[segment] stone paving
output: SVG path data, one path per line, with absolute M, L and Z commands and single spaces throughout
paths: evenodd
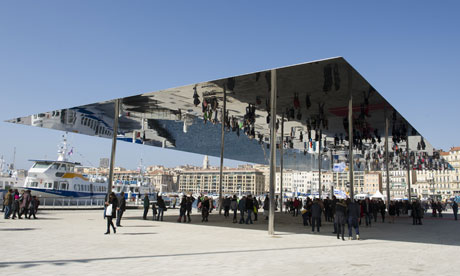
M 176 223 L 178 210 L 169 209 L 166 214 L 163 222 L 141 219 L 142 210 L 128 210 L 116 234 L 104 235 L 106 223 L 100 210 L 57 211 L 47 210 L 39 211 L 37 220 L 0 220 L 0 235 L 1 246 L 0 275 L 129 275 L 203 275 L 281 275 L 285 274 L 332 275 L 456 275 L 460 251 L 460 222 L 452 220 L 452 214 L 446 214 L 444 219 L 426 217 L 422 226 L 414 226 L 409 217 L 398 217 L 395 224 L 378 222 L 369 227 L 361 226 L 361 240 L 338 240 L 332 233 L 332 224 L 323 222 L 321 233 L 311 234 L 311 228 L 302 226 L 301 217 L 276 213 L 276 236 L 267 235 L 267 221 L 261 220 L 252 225 L 236 224 L 215 213 L 211 214 L 208 223 L 202 223 L 199 215 L 194 215 L 191 223 Z

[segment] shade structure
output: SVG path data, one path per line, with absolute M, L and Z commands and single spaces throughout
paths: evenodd
M 369 198 L 374 199 L 383 199 L 385 198 L 383 194 L 379 191 L 378 191 Z
M 276 114 L 270 114 L 271 69 L 258 72 L 198 83 L 121 98 L 119 106 L 119 122 L 117 140 L 220 157 L 221 123 L 226 127 L 224 158 L 268 165 L 270 154 L 270 134 L 269 121 L 274 118 L 277 122 L 277 132 L 282 115 L 286 118 L 284 126 L 283 140 L 277 139 L 276 148 L 283 147 L 284 169 L 315 170 L 320 162 L 324 170 L 331 168 L 330 162 L 345 162 L 356 170 L 381 169 L 384 152 L 383 139 L 385 128 L 385 118 L 389 118 L 390 125 L 389 130 L 392 167 L 408 167 L 404 142 L 409 138 L 411 169 L 443 168 L 447 166 L 426 139 L 370 84 L 342 56 L 274 69 L 277 75 L 277 95 Z M 115 106 L 113 100 L 60 109 L 8 120 L 9 122 L 107 138 L 112 138 Z M 348 105 L 351 97 L 352 103 L 353 149 L 356 157 L 350 163 L 347 159 L 348 133 Z M 325 151 L 333 150 L 333 157 L 317 163 L 320 140 Z M 225 116 L 221 116 L 224 87 L 227 95 Z M 277 165 L 281 157 L 277 153 Z

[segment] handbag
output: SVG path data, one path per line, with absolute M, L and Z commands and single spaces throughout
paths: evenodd
M 112 207 L 113 209 L 112 204 L 111 204 L 107 206 L 106 212 L 106 216 L 112 216 L 112 212 L 113 210 L 112 211 Z

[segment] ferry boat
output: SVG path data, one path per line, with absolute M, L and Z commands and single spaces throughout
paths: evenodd
M 103 199 L 107 193 L 108 186 L 108 182 L 106 177 L 86 175 L 76 172 L 75 168 L 82 165 L 77 162 L 71 162 L 67 160 L 67 140 L 65 135 L 59 151 L 57 160 L 29 160 L 35 162 L 29 170 L 22 189 L 31 190 L 32 194 L 44 198 L 71 198 L 94 199 Z

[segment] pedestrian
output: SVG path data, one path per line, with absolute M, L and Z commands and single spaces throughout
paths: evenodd
M 165 212 L 167 209 L 165 202 L 162 197 L 158 195 L 157 198 L 158 212 L 156 221 L 163 221 L 164 210 Z
M 258 218 L 259 202 L 256 197 L 253 198 L 254 210 L 254 221 L 257 221 L 258 219 Z
M 385 216 L 386 212 L 385 203 L 384 204 L 383 200 L 379 200 L 378 207 L 379 205 L 378 210 L 379 208 L 381 216 L 382 220 L 382 223 L 386 222 L 385 221 Z
M 118 202 L 119 202 L 117 210 L 117 214 L 116 225 L 118 227 L 122 227 L 121 222 L 122 217 L 124 212 L 125 212 L 126 208 L 126 204 L 125 193 L 123 192 L 120 193 L 120 198 Z
M 393 223 L 394 224 L 396 212 L 396 206 L 394 201 L 392 201 L 391 200 L 390 205 L 388 209 L 388 211 L 390 218 L 390 219 L 389 223 Z
M 244 217 L 246 209 L 246 196 L 243 196 L 240 200 L 238 204 L 238 208 L 240 212 L 240 217 L 239 224 L 241 224 L 245 223 L 245 217 Z
M 312 207 L 312 231 L 314 234 L 315 230 L 315 225 L 317 229 L 317 232 L 320 232 L 321 221 L 322 209 L 320 204 L 319 203 L 319 199 L 315 199 L 313 204 Z
M 230 217 L 229 216 L 229 213 L 230 209 L 231 201 L 230 197 L 226 196 L 225 195 L 225 199 L 223 200 L 224 216 L 226 218 Z
M 237 218 L 238 204 L 236 195 L 234 195 L 231 200 L 230 207 L 233 212 L 233 223 L 236 223 L 237 222 Z
M 203 200 L 201 205 L 202 215 L 202 222 L 208 222 L 209 213 L 210 203 L 209 199 L 206 195 Z
M 20 196 L 20 208 L 19 219 L 23 219 L 22 218 L 21 216 L 24 214 L 26 218 L 27 217 L 28 209 L 28 207 L 30 203 L 31 198 L 30 194 L 30 190 L 25 190 L 27 191 L 23 191 L 22 196 L 22 200 Z
M 188 219 L 188 223 L 192 222 L 191 221 L 191 217 L 192 207 L 195 200 L 195 198 L 193 196 L 189 195 L 188 197 L 187 195 L 186 208 L 186 214 Z
M 452 208 L 454 216 L 454 219 L 457 220 L 458 209 L 458 205 L 456 201 L 454 200 L 452 203 Z
M 147 193 L 146 192 L 144 198 L 143 203 L 144 211 L 143 216 L 143 220 L 146 220 L 147 218 L 147 216 L 150 204 L 150 201 Z
M 264 200 L 263 206 L 263 210 L 265 211 L 263 211 L 265 218 L 265 220 L 268 220 L 269 216 L 269 212 L 270 206 L 269 207 L 270 203 L 269 196 L 268 193 Z
M 363 211 L 365 218 L 366 227 L 369 226 L 371 226 L 373 209 L 372 203 L 370 202 L 369 198 L 366 198 L 364 202 L 362 204 Z
M 441 202 L 438 201 L 437 205 L 436 203 L 438 213 L 440 218 L 444 217 L 442 215 L 443 208 Z
M 7 193 L 6 193 L 4 197 L 3 204 L 5 208 L 4 213 L 4 219 L 9 219 L 10 216 L 13 203 L 13 190 L 11 189 L 9 189 Z
M 374 221 L 375 224 L 377 221 L 377 217 L 379 210 L 377 202 L 374 200 L 371 201 L 372 209 L 372 214 Z
M 152 206 L 152 221 L 155 221 L 156 220 L 157 210 L 155 202 L 152 201 L 151 208 Z
M 35 213 L 37 204 L 37 200 L 36 196 L 32 196 L 28 208 L 28 217 L 26 218 L 30 219 L 32 215 L 35 218 L 33 219 L 37 219 Z
M 12 209 L 11 211 L 12 215 L 12 219 L 15 219 L 17 214 L 18 219 L 19 217 L 20 219 L 19 214 L 20 205 L 19 198 L 20 198 L 19 193 L 17 189 L 14 190 L 13 198 Z
M 252 214 L 254 211 L 254 203 L 253 199 L 251 195 L 248 195 L 247 199 L 246 200 L 246 211 L 247 213 L 246 224 L 251 223 L 249 224 L 253 224 L 252 218 Z
M 180 203 L 179 208 L 179 217 L 177 221 L 180 223 L 182 222 L 182 217 L 185 224 L 186 220 L 186 209 L 187 199 L 186 195 L 183 195 L 183 196 Z
M 105 215 L 107 222 L 107 230 L 105 234 L 110 234 L 110 225 L 113 229 L 114 234 L 116 233 L 116 229 L 113 223 L 113 218 L 116 218 L 116 216 L 117 202 L 115 194 L 113 192 L 109 195 L 107 203 L 106 201 L 105 203 L 106 209 Z
M 352 240 L 352 228 L 355 228 L 356 238 L 358 241 L 360 239 L 359 232 L 359 227 L 358 220 L 360 216 L 360 206 L 359 204 L 354 202 L 349 199 L 347 199 L 347 213 L 348 221 L 347 219 L 348 224 L 349 240 Z
M 337 232 L 336 230 L 337 238 L 338 240 L 341 233 L 342 240 L 344 240 L 345 225 L 346 221 L 347 207 L 344 201 L 345 200 L 341 200 L 335 204 L 335 213 L 334 222 L 337 227 Z

